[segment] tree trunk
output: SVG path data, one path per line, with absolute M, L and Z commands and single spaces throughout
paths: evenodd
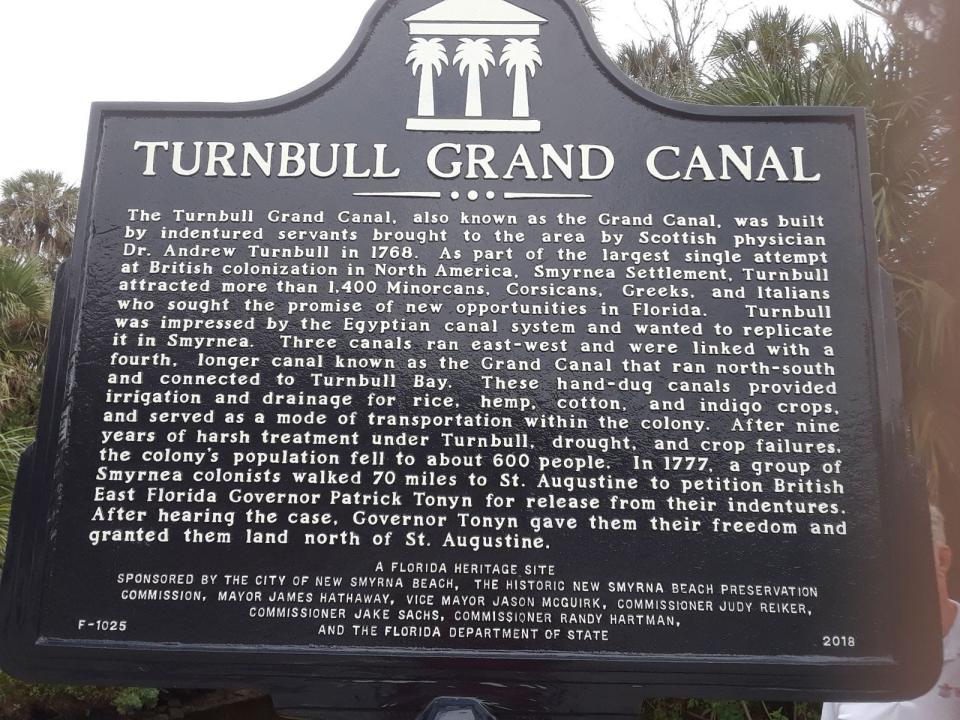
M 514 102 L 513 107 L 513 114 L 515 118 L 530 118 L 527 74 L 525 70 L 517 68 L 515 72 Z
M 433 73 L 429 67 L 428 67 L 421 68 L 420 83 L 420 89 L 418 111 L 419 117 L 433 117 L 435 113 Z
M 468 71 L 468 87 L 465 113 L 467 117 L 482 117 L 483 113 L 482 108 L 482 99 L 480 87 L 480 76 L 479 69 L 475 67 L 470 67 Z

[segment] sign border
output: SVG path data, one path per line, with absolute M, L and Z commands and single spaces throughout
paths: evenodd
M 255 686 L 302 698 L 317 692 L 329 708 L 401 708 L 405 697 L 415 714 L 427 703 L 409 699 L 448 694 L 503 695 L 495 686 L 529 689 L 531 707 L 564 706 L 563 714 L 634 714 L 642 696 L 663 696 L 890 701 L 927 692 L 941 670 L 929 653 L 932 642 L 940 643 L 940 623 L 929 612 L 936 605 L 929 526 L 923 485 L 906 470 L 898 339 L 890 278 L 879 264 L 871 193 L 865 110 L 851 108 L 698 106 L 660 98 L 630 81 L 607 56 L 576 0 L 551 0 L 572 18 L 600 71 L 625 93 L 654 108 L 687 117 L 777 122 L 828 121 L 847 124 L 856 140 L 863 236 L 867 249 L 868 304 L 871 320 L 873 382 L 881 413 L 875 427 L 884 470 L 879 482 L 883 554 L 896 581 L 888 590 L 892 616 L 916 619 L 889 629 L 894 654 L 887 658 L 696 656 L 612 656 L 563 653 L 436 651 L 245 646 L 214 646 L 96 641 L 65 641 L 39 636 L 41 594 L 57 514 L 51 510 L 59 455 L 69 435 L 68 418 L 90 240 L 97 234 L 92 215 L 105 122 L 114 117 L 173 115 L 242 115 L 274 113 L 322 94 L 352 67 L 384 12 L 403 0 L 377 0 L 363 21 L 350 47 L 332 69 L 304 88 L 272 100 L 238 103 L 96 103 L 92 106 L 74 252 L 58 273 L 37 440 L 22 458 L 15 491 L 6 563 L 0 588 L 0 667 L 29 680 L 168 686 Z

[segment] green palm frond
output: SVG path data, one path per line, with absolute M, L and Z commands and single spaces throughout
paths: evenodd
M 579 4 L 586 13 L 590 21 L 594 24 L 597 22 L 599 14 L 599 6 L 597 0 L 578 0 Z
M 941 484 L 960 474 L 960 418 L 959 414 L 960 320 L 956 298 L 948 289 L 953 281 L 938 261 L 956 241 L 929 232 L 932 216 L 947 209 L 940 197 L 950 170 L 947 139 L 954 130 L 949 115 L 949 94 L 936 80 L 943 76 L 931 58 L 929 29 L 921 31 L 887 13 L 887 33 L 883 38 L 872 35 L 864 19 L 843 27 L 833 21 L 817 23 L 783 9 L 753 14 L 745 29 L 721 33 L 706 68 L 706 79 L 694 96 L 705 103 L 732 105 L 837 105 L 866 107 L 877 237 L 883 265 L 894 274 L 903 362 L 905 398 L 915 449 L 929 470 L 931 495 L 935 497 Z M 874 7 L 892 8 L 888 0 L 869 0 Z
M 957 439 L 960 435 L 960 412 L 952 402 L 945 402 L 943 396 L 934 388 L 925 385 L 909 397 L 906 410 L 909 418 L 913 444 L 924 464 L 928 479 L 928 491 L 932 502 L 938 502 L 940 490 L 945 480 L 956 477 L 960 470 L 960 447 L 957 443 Z
M 37 360 L 42 353 L 46 332 L 50 319 L 50 304 L 51 288 L 37 260 L 21 259 L 11 248 L 0 248 L 0 362 L 5 362 L 6 357 L 33 351 Z
M 31 422 L 37 408 L 40 377 L 45 352 L 47 331 L 49 327 L 51 288 L 38 261 L 22 259 L 12 248 L 0 248 L 0 429 L 10 427 L 11 417 L 14 422 Z
M 34 428 L 16 428 L 0 433 L 0 566 L 2 566 L 9 532 L 9 519 L 15 481 L 21 455 L 32 441 L 35 433 Z
M 0 321 L 6 321 L 18 315 L 41 316 L 48 311 L 48 287 L 43 279 L 39 264 L 35 260 L 21 259 L 5 248 L 0 248 Z
M 668 39 L 664 38 L 657 41 L 652 41 L 642 47 L 632 43 L 619 45 L 614 59 L 620 68 L 637 83 L 649 90 L 665 97 L 680 99 L 688 99 L 700 83 L 700 72 L 696 65 L 687 61 L 676 52 Z
M 810 45 L 818 45 L 823 43 L 822 31 L 815 22 L 805 16 L 792 16 L 786 8 L 782 7 L 775 10 L 753 12 L 745 28 L 738 31 L 721 31 L 710 57 L 715 65 L 735 62 L 751 55 L 766 65 L 799 66 L 807 61 Z
M 958 303 L 950 293 L 935 281 L 900 274 L 895 276 L 902 289 L 897 293 L 898 317 L 901 327 L 911 336 L 913 351 L 913 364 L 919 369 L 934 367 L 950 359 L 958 348 Z
M 41 259 L 47 268 L 52 271 L 71 250 L 79 197 L 78 187 L 65 184 L 61 174 L 32 170 L 4 181 L 0 186 L 0 244 L 15 247 L 21 252 Z
M 942 482 L 960 472 L 960 410 L 955 402 L 960 387 L 956 375 L 956 360 L 960 355 L 960 305 L 947 289 L 934 281 L 902 272 L 893 274 L 897 289 L 898 323 L 901 331 L 902 365 L 907 409 L 915 450 L 923 460 L 928 472 L 931 496 L 935 500 Z

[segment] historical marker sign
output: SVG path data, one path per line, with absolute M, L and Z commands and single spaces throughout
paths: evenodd
M 76 250 L 60 280 L 39 441 L 22 468 L 3 590 L 3 666 L 31 677 L 159 684 L 254 683 L 285 692 L 321 687 L 330 706 L 412 708 L 429 695 L 478 693 L 516 710 L 627 713 L 645 692 L 883 698 L 923 691 L 935 675 L 937 639 L 921 492 L 903 473 L 897 421 L 898 373 L 893 322 L 874 248 L 863 115 L 855 110 L 698 108 L 652 98 L 612 69 L 577 10 L 561 0 L 392 0 L 378 4 L 345 60 L 316 85 L 276 101 L 238 106 L 105 104 L 94 107 Z

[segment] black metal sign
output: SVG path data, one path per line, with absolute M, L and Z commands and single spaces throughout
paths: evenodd
M 240 105 L 101 104 L 94 107 L 75 253 L 60 276 L 39 440 L 22 465 L 3 589 L 3 667 L 32 678 L 156 684 L 256 684 L 287 693 L 321 687 L 328 707 L 418 709 L 437 694 L 477 694 L 513 710 L 627 714 L 649 692 L 887 698 L 922 691 L 936 674 L 938 639 L 921 489 L 901 470 L 896 339 L 874 245 L 863 114 L 851 109 L 700 108 L 653 98 L 613 69 L 574 4 L 559 0 L 388 0 L 376 6 L 346 58 L 317 84 L 277 101 Z

